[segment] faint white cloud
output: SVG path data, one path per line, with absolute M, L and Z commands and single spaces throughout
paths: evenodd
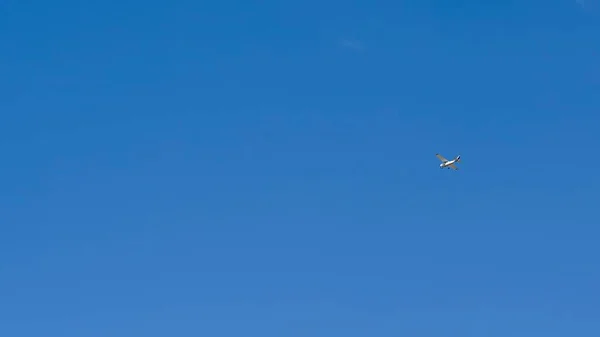
M 338 42 L 341 47 L 355 50 L 362 50 L 364 49 L 364 45 L 359 41 L 350 39 L 342 39 Z

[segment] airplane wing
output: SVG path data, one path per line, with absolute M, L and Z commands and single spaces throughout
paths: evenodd
M 453 164 L 452 164 L 447 167 L 450 167 L 455 170 L 458 170 L 459 168 Z
M 440 154 L 436 154 L 437 158 L 441 161 L 443 162 L 447 162 L 448 160 L 441 155 Z

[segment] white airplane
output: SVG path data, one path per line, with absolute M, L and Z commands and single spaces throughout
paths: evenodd
M 452 160 L 448 160 L 441 155 L 440 154 L 436 154 L 437 158 L 443 162 L 440 164 L 440 168 L 451 168 L 455 170 L 458 170 L 458 168 L 455 164 L 461 161 L 461 156 L 459 155 L 455 158 Z

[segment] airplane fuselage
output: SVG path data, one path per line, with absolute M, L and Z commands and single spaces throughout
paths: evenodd
M 440 163 L 440 168 L 444 168 L 448 167 L 457 162 L 456 158 L 455 160 L 451 160 L 443 163 L 441 165 Z

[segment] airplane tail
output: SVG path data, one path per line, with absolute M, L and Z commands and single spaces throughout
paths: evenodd
M 459 154 L 455 159 L 456 162 L 460 162 L 461 158 L 461 157 Z

